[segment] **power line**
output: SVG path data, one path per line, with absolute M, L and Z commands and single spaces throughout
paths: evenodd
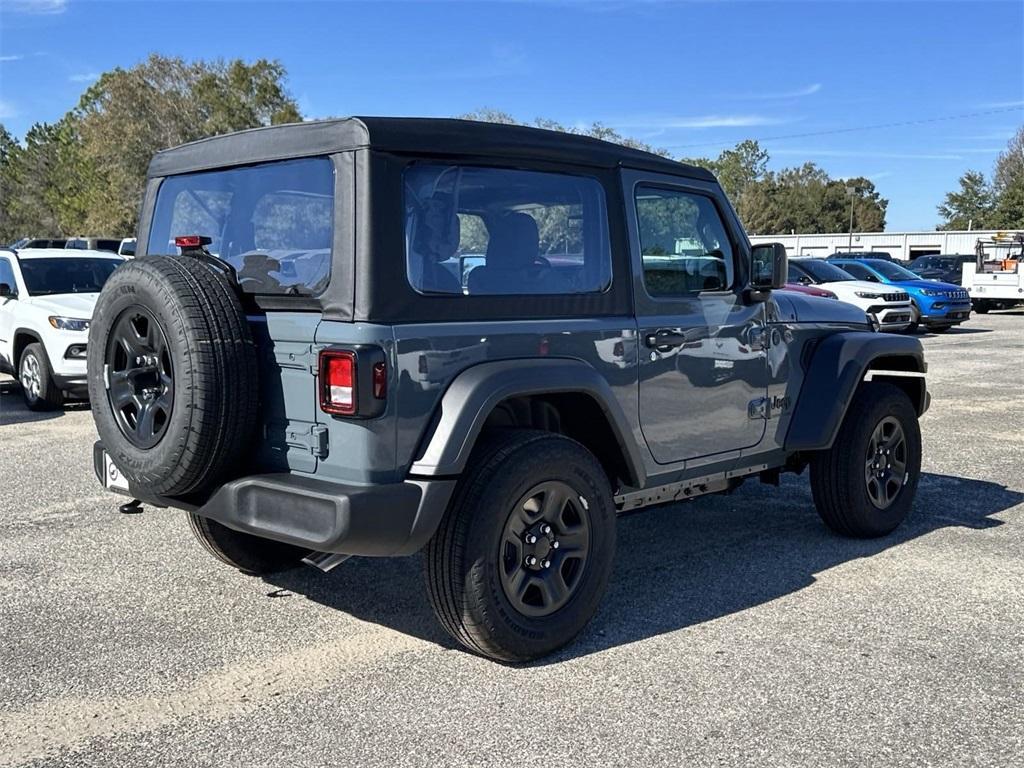
M 764 142 L 840 134 L 888 128 L 911 126 L 1000 114 L 1020 111 L 1024 111 L 1024 103 L 1018 106 L 1002 108 L 963 114 L 880 124 L 857 126 L 845 128 L 766 137 L 755 139 L 759 142 Z M 668 145 L 665 149 L 684 149 L 704 147 L 733 146 L 735 142 L 728 141 Z

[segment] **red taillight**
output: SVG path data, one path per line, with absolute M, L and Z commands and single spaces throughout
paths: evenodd
M 320 408 L 327 413 L 345 415 L 355 414 L 357 405 L 356 378 L 356 357 L 354 352 L 346 350 L 325 350 L 320 353 L 319 369 L 320 375 Z
M 188 235 L 176 236 L 174 239 L 175 246 L 182 249 L 197 248 L 213 243 L 210 237 L 194 234 L 196 235 Z

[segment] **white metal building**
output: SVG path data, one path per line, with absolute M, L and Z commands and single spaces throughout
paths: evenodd
M 790 257 L 807 256 L 824 257 L 840 251 L 880 251 L 888 253 L 894 258 L 910 260 L 918 256 L 936 254 L 955 254 L 974 255 L 977 240 L 1005 242 L 1006 246 L 986 247 L 986 260 L 999 260 L 1009 257 L 1009 244 L 1021 231 L 974 230 L 970 231 L 940 231 L 853 233 L 852 242 L 849 233 L 772 235 L 750 235 L 751 243 L 781 242 L 785 246 Z M 1018 245 L 1013 252 L 1020 250 Z

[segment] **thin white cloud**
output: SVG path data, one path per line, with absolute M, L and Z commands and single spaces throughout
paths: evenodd
M 89 83 L 94 81 L 99 78 L 99 73 L 82 73 L 69 76 L 69 81 L 75 83 Z
M 785 91 L 768 91 L 739 94 L 734 97 L 735 98 L 750 100 L 779 100 L 800 98 L 813 95 L 821 91 L 823 87 L 821 83 L 813 83 L 801 88 Z
M 22 55 L 0 55 L 0 62 L 11 62 L 20 60 L 25 57 Z
M 988 109 L 1018 108 L 1024 108 L 1024 100 L 1017 99 L 1019 100 L 1013 100 L 989 102 L 980 105 L 980 107 Z
M 10 102 L 4 100 L 0 100 L 0 119 L 8 119 L 17 116 L 17 111 Z
M 780 118 L 755 114 L 733 115 L 711 115 L 680 117 L 654 117 L 650 118 L 609 122 L 615 128 L 637 128 L 651 130 L 682 129 L 705 129 L 751 127 L 783 124 L 791 121 Z
M 781 148 L 768 150 L 771 155 L 807 157 L 854 158 L 869 158 L 907 160 L 963 160 L 962 155 L 950 153 L 914 153 L 820 149 L 802 148 Z
M 53 15 L 62 14 L 67 8 L 68 0 L 7 0 L 6 4 L 9 11 L 28 14 L 43 15 Z

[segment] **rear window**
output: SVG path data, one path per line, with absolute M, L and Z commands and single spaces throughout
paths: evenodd
M 324 290 L 329 280 L 333 234 L 334 170 L 329 158 L 313 158 L 167 177 L 159 187 L 147 248 L 149 255 L 176 254 L 175 236 L 200 234 L 212 238 L 207 250 L 235 267 L 243 292 L 261 294 L 317 295 Z
M 406 255 L 408 281 L 420 293 L 458 295 L 528 295 L 601 293 L 611 284 L 611 261 L 605 198 L 601 184 L 595 178 L 558 173 L 418 163 L 406 170 L 404 177 Z

